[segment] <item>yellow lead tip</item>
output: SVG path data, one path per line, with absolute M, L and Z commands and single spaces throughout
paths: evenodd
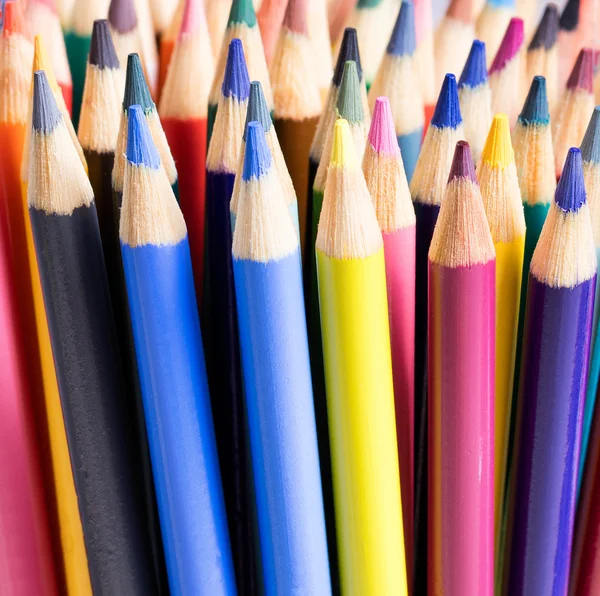
M 41 35 L 37 34 L 34 39 L 34 48 L 33 73 L 42 70 L 45 72 L 50 88 L 54 93 L 58 88 L 58 84 L 55 77 L 51 62 Z
M 493 119 L 486 141 L 482 154 L 482 160 L 486 162 L 493 168 L 504 168 L 514 161 L 514 155 L 511 142 L 509 122 L 507 115 L 503 114 L 496 114 Z
M 334 134 L 332 146 L 330 164 L 342 167 L 346 166 L 354 166 L 357 161 L 356 153 L 354 145 L 354 141 L 351 135 L 348 122 L 344 118 L 340 118 L 335 122 L 334 129 Z

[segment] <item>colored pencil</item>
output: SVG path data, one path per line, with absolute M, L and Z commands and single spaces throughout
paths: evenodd
M 178 170 L 179 199 L 187 226 L 198 301 L 202 302 L 202 288 L 204 271 L 205 187 L 207 142 L 207 111 L 208 97 L 214 74 L 214 69 L 204 8 L 202 0 L 186 0 L 181 29 L 172 56 L 167 77 L 163 87 L 159 109 L 165 133 Z
M 413 506 L 414 484 L 413 477 L 414 455 L 414 377 L 415 255 L 415 216 L 403 162 L 397 142 L 390 101 L 385 97 L 379 97 L 376 101 L 370 130 L 362 165 L 368 189 L 371 195 L 383 239 L 386 270 L 387 293 L 395 403 L 397 441 L 400 470 L 406 562 L 410 588 L 413 566 Z
M 72 80 L 72 119 L 76 129 L 78 125 L 80 109 L 83 91 L 93 24 L 95 20 L 106 18 L 108 14 L 109 0 L 74 0 L 71 23 L 71 28 L 65 32 L 65 43 Z
M 141 54 L 150 88 L 156 92 L 158 83 L 159 61 L 157 38 L 153 23 L 150 4 L 150 0 L 134 0 L 138 22 L 138 26 L 141 48 Z M 173 0 L 171 2 L 174 8 L 177 6 Z M 121 64 L 125 64 L 124 60 Z
M 250 122 L 246 130 L 245 158 L 242 179 L 238 187 L 238 218 L 233 240 L 233 263 L 247 410 L 258 511 L 258 519 L 265 594 L 331 594 L 324 516 L 303 297 L 300 245 L 266 141 L 261 122 Z
M 304 252 L 307 238 L 308 204 L 308 170 L 307 166 L 312 142 L 322 109 L 320 94 L 313 67 L 312 49 L 307 26 L 307 0 L 289 0 L 270 73 L 274 99 L 274 124 L 288 169 L 294 185 L 298 202 L 299 226 L 301 243 Z
M 222 45 L 223 36 L 225 32 L 232 3 L 232 0 L 216 0 L 206 3 L 207 18 L 211 41 L 213 56 L 218 56 Z
M 235 567 L 240 587 L 251 593 L 254 582 L 250 508 L 250 499 L 246 482 L 250 475 L 248 468 L 248 441 L 244 410 L 243 391 L 231 251 L 232 233 L 230 205 L 241 145 L 249 94 L 249 81 L 241 40 L 231 40 L 215 125 L 206 160 L 206 204 L 204 286 L 202 309 L 204 338 L 207 346 L 207 369 L 218 450 Z
M 584 180 L 591 219 L 597 258 L 600 257 L 600 107 L 596 107 L 593 112 L 581 145 L 581 151 L 583 164 Z M 578 495 L 583 478 L 593 417 L 595 410 L 596 399 L 600 377 L 600 343 L 598 343 L 598 320 L 600 312 L 600 292 L 596 292 L 593 321 L 590 366 L 586 395 L 582 433 L 581 451 L 578 482 Z
M 130 474 L 138 465 L 128 427 L 128 415 L 117 340 L 92 188 L 76 152 L 43 72 L 34 74 L 33 127 L 28 192 L 28 203 L 62 405 L 93 589 L 101 593 L 149 594 L 155 591 L 151 551 L 140 505 L 142 497 L 140 488 Z
M 535 75 L 543 76 L 546 81 L 547 95 L 550 113 L 554 113 L 558 99 L 558 46 L 559 14 L 556 4 L 548 4 L 527 49 L 526 60 L 526 82 L 531 81 Z
M 357 157 L 352 136 L 347 123 L 340 119 L 336 124 L 328 177 L 317 239 L 317 256 L 327 395 L 342 593 L 368 596 L 381 593 L 407 595 L 407 588 L 394 408 L 394 402 L 383 244 L 374 209 Z
M 58 14 L 56 10 L 55 0 L 29 0 L 26 7 L 26 16 L 30 32 L 35 36 L 43 34 L 47 44 L 53 69 L 57 82 L 61 89 L 65 103 L 70 114 L 72 110 L 72 82 L 64 39 Z
M 345 28 L 356 3 L 356 0 L 327 0 L 327 13 L 329 25 L 330 38 L 334 48 L 342 37 L 342 33 Z
M 463 127 L 455 76 L 449 73 L 444 80 L 430 125 L 426 132 L 421 151 L 410 185 L 410 189 L 416 216 L 416 274 L 415 331 L 415 363 L 415 467 L 414 471 L 415 493 L 415 555 L 414 594 L 425 594 L 427 587 L 427 502 L 428 435 L 427 388 L 427 303 L 428 291 L 427 262 L 430 243 L 444 193 L 456 143 L 464 138 Z M 437 164 L 434 169 L 430 164 Z
M 369 102 L 372 111 L 378 97 L 385 96 L 389 98 L 392 114 L 394 114 L 394 124 L 406 175 L 410 183 L 420 150 L 424 125 L 424 109 L 420 87 L 418 65 L 414 57 L 416 47 L 414 19 L 414 8 L 412 2 L 402 2 L 398 17 L 384 56 L 369 92 Z
M 120 234 L 121 248 L 139 366 L 143 397 L 168 570 L 170 588 L 173 593 L 236 594 L 235 584 L 210 406 L 198 312 L 196 304 L 190 254 L 184 220 L 160 163 L 142 108 L 134 106 L 129 109 L 127 156 Z M 162 304 L 159 310 L 152 305 Z
M 229 45 L 232 39 L 240 39 L 243 45 L 249 74 L 252 80 L 260 81 L 270 110 L 273 111 L 273 94 L 263 47 L 260 31 L 258 27 L 256 15 L 251 0 L 233 0 L 229 14 L 229 18 L 216 64 L 215 73 L 210 92 L 208 110 L 208 143 L 209 145 L 213 126 L 221 93 L 221 85 L 223 80 L 227 58 Z
M 452 0 L 444 16 L 435 33 L 434 47 L 435 67 L 435 82 L 439 85 L 446 73 L 458 73 L 468 57 L 471 46 L 475 36 L 475 29 L 472 17 L 472 0 Z
M 474 163 L 478 163 L 486 140 L 486 136 L 492 120 L 491 103 L 491 95 L 486 64 L 485 44 L 478 40 L 474 40 L 470 52 L 461 74 L 458 85 L 458 94 L 461 110 L 464 120 L 464 127 L 465 137 L 469 144 Z
M 331 79 L 333 72 L 333 59 L 327 17 L 327 0 L 308 0 L 308 11 L 307 20 L 309 35 L 311 39 L 313 48 L 313 61 L 315 73 L 315 77 L 319 88 L 322 105 L 326 101 L 330 86 Z
M 571 148 L 550 209 L 531 262 L 529 277 L 517 421 L 517 471 L 514 504 L 514 524 L 510 555 L 509 594 L 563 594 L 567 592 L 575 510 L 581 431 L 590 344 L 597 267 L 592 228 L 585 194 L 581 155 L 579 149 Z
M 153 26 L 157 38 L 159 41 L 171 23 L 179 3 L 177 0 L 170 0 L 165 2 L 164 0 L 150 0 L 149 4 L 151 13 Z
M 159 47 L 159 61 L 158 84 L 156 94 L 157 99 L 160 100 L 163 86 L 166 79 L 171 58 L 174 48 L 175 42 L 179 34 L 183 17 L 183 13 L 185 4 L 185 0 L 178 0 L 176 8 L 171 19 L 170 23 L 161 36 Z
M 482 10 L 476 20 L 476 30 L 475 37 L 486 44 L 488 65 L 488 69 L 499 48 L 506 30 L 510 21 L 515 14 L 516 9 L 515 0 L 486 0 Z
M 262 0 L 260 8 L 257 14 L 257 18 L 263 43 L 266 61 L 269 67 L 274 56 L 276 46 L 286 10 L 288 0 Z
M 524 22 L 519 18 L 513 18 L 510 22 L 489 70 L 489 79 L 492 96 L 492 114 L 506 113 L 511 127 L 515 125 L 521 108 L 524 80 L 525 61 L 524 50 Z
M 565 85 L 573 65 L 582 46 L 578 29 L 580 24 L 580 8 L 581 0 L 567 0 L 560 17 L 558 38 L 559 70 L 558 86 L 561 90 Z
M 505 114 L 496 114 L 493 119 L 477 170 L 483 203 L 496 253 L 496 314 L 495 383 L 495 429 L 494 458 L 495 483 L 494 502 L 499 504 L 495 509 L 495 527 L 496 545 L 499 540 L 506 467 L 514 376 L 517 335 L 526 228 L 514 154 L 511 142 L 509 122 Z
M 557 180 L 561 174 L 563 165 L 563 157 L 571 146 L 579 146 L 586 131 L 589 116 L 594 108 L 593 82 L 594 66 L 595 58 L 593 49 L 583 48 L 580 52 L 568 80 L 553 121 L 552 132 L 555 157 L 555 168 Z
M 429 346 L 429 440 L 430 444 L 429 541 L 431 552 L 429 560 L 429 594 L 492 594 L 494 571 L 494 389 L 496 273 L 494 248 L 488 227 L 468 144 L 462 140 L 457 145 L 448 183 L 429 251 L 429 331 L 431 340 Z
M 416 35 L 416 59 L 419 66 L 419 72 L 421 83 L 421 90 L 423 99 L 425 106 L 425 130 L 427 129 L 435 108 L 437 98 L 436 94 L 438 85 L 435 80 L 434 45 L 434 40 L 432 20 L 432 0 L 414 0 L 415 21 Z
M 178 176 L 173 157 L 155 105 L 151 97 L 144 75 L 140 59 L 138 54 L 129 54 L 127 61 L 125 84 L 125 90 L 123 98 L 121 117 L 115 155 L 114 166 L 112 174 L 112 185 L 115 196 L 114 200 L 116 205 L 120 206 L 124 180 L 125 158 L 125 152 L 127 144 L 127 127 L 128 108 L 132 105 L 141 105 L 146 116 L 154 142 L 160 155 L 161 163 L 166 172 L 176 197 L 178 196 Z

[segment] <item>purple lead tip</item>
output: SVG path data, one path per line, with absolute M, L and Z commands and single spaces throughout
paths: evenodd
M 593 93 L 594 63 L 594 51 L 589 48 L 582 48 L 578 56 L 575 64 L 567 82 L 567 88 L 571 90 L 578 89 L 584 90 L 591 94 Z
M 477 184 L 477 179 L 475 173 L 475 169 L 472 158 L 469 144 L 465 141 L 461 141 L 457 142 L 448 180 L 449 184 L 454 178 L 467 178 Z

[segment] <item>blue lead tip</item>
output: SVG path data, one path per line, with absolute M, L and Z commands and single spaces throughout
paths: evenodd
M 260 178 L 266 174 L 271 165 L 271 155 L 267 145 L 264 130 L 261 123 L 255 121 L 248 124 L 246 132 L 246 147 L 244 159 L 243 176 L 243 180 L 247 182 L 253 178 Z
M 236 38 L 230 42 L 225 70 L 224 77 L 221 89 L 223 97 L 235 97 L 240 101 L 247 100 L 249 96 L 250 83 L 243 48 L 241 40 Z
M 519 123 L 524 126 L 533 125 L 549 125 L 549 115 L 546 86 L 546 79 L 542 76 L 535 76 L 532 81 L 529 91 L 521 112 L 518 118 Z
M 485 43 L 479 40 L 474 40 L 471 47 L 469 54 L 459 80 L 459 88 L 465 87 L 473 88 L 486 83 L 488 79 L 488 75 L 486 63 L 486 52 Z
M 387 53 L 391 55 L 398 56 L 412 55 L 415 51 L 416 47 L 414 8 L 412 2 L 406 0 L 402 2 L 396 22 L 387 47 Z
M 127 160 L 135 165 L 143 165 L 152 169 L 158 169 L 161 165 L 159 156 L 147 124 L 146 118 L 141 106 L 137 105 L 129 106 L 128 113 L 128 132 L 126 154 Z
M 246 141 L 247 127 L 250 122 L 260 122 L 262 125 L 265 132 L 270 131 L 272 124 L 272 122 L 270 114 L 262 88 L 261 82 L 253 81 L 250 85 L 250 92 L 243 136 L 244 141 Z
M 600 163 L 600 106 L 596 106 L 594 109 L 580 148 L 583 161 L 596 164 Z
M 456 128 L 462 123 L 462 119 L 458 97 L 456 79 L 453 74 L 446 74 L 444 80 L 436 105 L 434 113 L 430 123 L 439 128 L 445 127 Z
M 570 148 L 565 163 L 555 194 L 555 203 L 565 212 L 577 212 L 586 201 L 586 195 L 584 181 L 581 151 L 577 148 Z
M 39 131 L 46 134 L 50 133 L 57 127 L 60 122 L 62 117 L 44 71 L 36 71 L 33 76 L 33 86 L 34 84 L 33 94 L 32 126 L 35 131 Z

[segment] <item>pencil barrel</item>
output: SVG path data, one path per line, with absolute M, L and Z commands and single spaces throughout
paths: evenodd
M 418 158 L 420 151 L 423 134 L 423 129 L 419 128 L 413 132 L 403 135 L 399 135 L 397 139 L 400 150 L 408 183 L 410 183 Z

